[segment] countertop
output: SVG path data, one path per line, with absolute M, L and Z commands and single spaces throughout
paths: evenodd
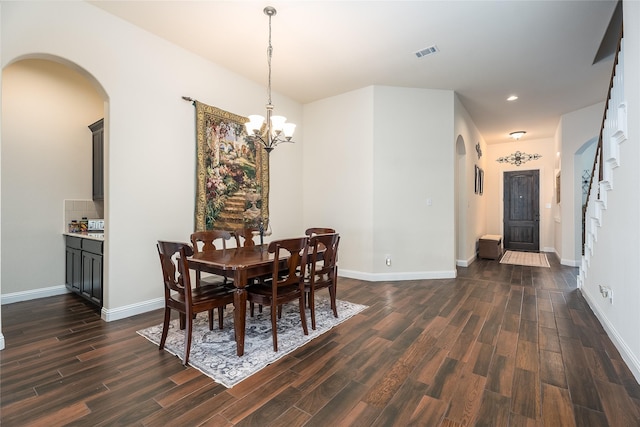
M 66 232 L 62 235 L 95 240 L 104 241 L 104 233 L 79 232 L 71 233 L 73 232 Z

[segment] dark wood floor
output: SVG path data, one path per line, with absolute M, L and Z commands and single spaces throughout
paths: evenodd
M 162 322 L 159 311 L 105 324 L 89 306 L 71 294 L 2 306 L 2 322 L 7 348 L 0 352 L 0 425 L 7 426 L 43 425 L 266 426 L 464 426 L 640 426 L 640 388 L 575 286 L 576 269 L 561 266 L 552 258 L 550 269 L 502 265 L 495 261 L 480 260 L 460 270 L 458 279 L 370 283 L 344 278 L 340 281 L 339 298 L 371 306 L 365 311 L 229 390 L 191 368 L 184 368 L 178 359 L 136 334 L 136 330 Z

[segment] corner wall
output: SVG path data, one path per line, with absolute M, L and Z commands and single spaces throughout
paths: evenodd
M 559 127 L 559 135 L 561 142 L 561 203 L 559 207 L 561 244 L 560 259 L 562 264 L 576 267 L 580 265 L 582 236 L 581 231 L 582 221 L 581 194 L 576 194 L 578 186 L 575 181 L 576 174 L 580 166 L 575 164 L 576 154 L 586 142 L 599 135 L 600 127 L 604 110 L 604 103 L 599 103 L 580 110 L 563 115 Z

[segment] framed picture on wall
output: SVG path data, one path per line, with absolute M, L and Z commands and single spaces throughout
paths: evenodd
M 477 194 L 479 193 L 479 167 L 476 165 L 474 165 L 474 193 Z
M 483 169 L 479 169 L 479 194 L 481 195 L 483 194 L 484 180 L 484 171 Z
M 561 178 L 561 173 L 559 170 L 556 175 L 556 180 L 555 185 L 556 183 L 556 203 L 559 204 L 560 204 L 561 196 L 560 190 Z

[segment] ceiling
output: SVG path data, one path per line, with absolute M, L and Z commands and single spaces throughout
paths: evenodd
M 616 0 L 514 1 L 269 1 L 99 1 L 92 4 L 264 86 L 267 81 L 268 18 L 262 11 L 269 4 L 278 10 L 272 20 L 272 91 L 283 94 L 303 104 L 371 85 L 455 90 L 486 142 L 490 144 L 510 141 L 508 133 L 524 129 L 527 133 L 523 140 L 553 137 L 561 115 L 602 101 L 606 98 L 617 37 L 603 41 L 617 4 Z M 418 59 L 414 52 L 436 45 L 439 52 Z M 603 43 L 604 59 L 594 62 Z M 513 93 L 520 98 L 512 103 L 505 100 Z

